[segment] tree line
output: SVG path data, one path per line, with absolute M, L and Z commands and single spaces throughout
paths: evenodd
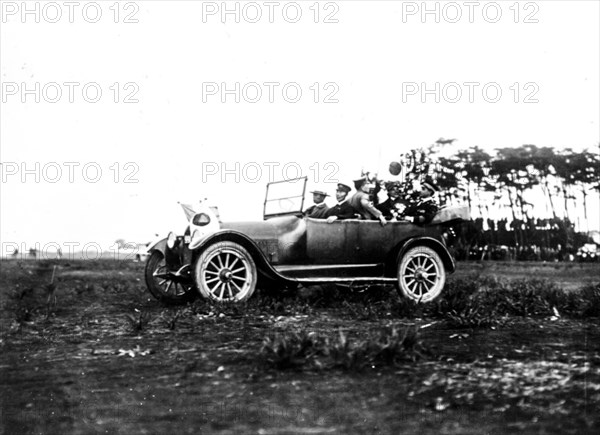
M 428 178 L 434 181 L 440 189 L 440 205 L 468 204 L 473 218 L 462 230 L 461 238 L 468 253 L 473 247 L 492 244 L 506 245 L 514 248 L 516 257 L 533 248 L 557 251 L 558 255 L 570 253 L 582 244 L 589 241 L 585 235 L 590 230 L 589 202 L 590 194 L 598 197 L 600 191 L 600 143 L 598 151 L 576 151 L 572 149 L 556 150 L 552 147 L 539 147 L 535 145 L 524 145 L 514 148 L 497 148 L 492 154 L 477 146 L 461 149 L 451 155 L 447 155 L 447 141 L 440 140 L 428 147 L 413 150 L 401 156 L 400 162 L 391 162 L 402 167 L 401 175 L 407 183 Z

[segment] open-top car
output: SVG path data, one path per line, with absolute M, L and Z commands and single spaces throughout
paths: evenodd
M 149 256 L 146 264 L 145 277 L 149 291 L 161 301 L 173 303 L 186 301 L 198 295 L 217 301 L 228 302 L 241 302 L 251 297 L 257 287 L 285 287 L 323 283 L 370 284 L 394 284 L 403 296 L 419 302 L 430 302 L 442 293 L 447 274 L 454 271 L 455 263 L 446 246 L 450 226 L 469 217 L 468 207 L 442 208 L 429 225 L 418 225 L 404 221 L 390 222 L 383 227 L 378 221 L 352 219 L 329 222 L 302 216 L 307 178 L 268 183 L 263 213 L 263 222 L 221 222 L 215 210 L 208 208 L 190 215 L 189 226 L 183 235 L 172 234 L 149 247 Z

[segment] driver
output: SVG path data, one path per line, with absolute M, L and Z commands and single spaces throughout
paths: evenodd
M 355 218 L 356 211 L 350 204 L 347 199 L 347 195 L 351 190 L 350 186 L 342 183 L 338 183 L 336 191 L 336 199 L 338 202 L 335 206 L 331 207 L 327 212 L 325 216 L 328 223 L 332 223 L 336 220 L 351 219 Z
M 317 219 L 323 219 L 329 208 L 324 201 L 327 196 L 329 196 L 327 193 L 317 190 L 312 191 L 314 204 L 310 207 L 304 212 L 304 216 Z
M 386 220 L 381 211 L 375 208 L 369 198 L 369 193 L 374 187 L 367 177 L 365 176 L 353 181 L 357 190 L 350 200 L 350 204 L 363 219 L 375 219 L 379 220 L 382 226 L 386 225 Z

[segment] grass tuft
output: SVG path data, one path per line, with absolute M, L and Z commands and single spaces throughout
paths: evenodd
M 151 314 L 146 311 L 140 311 L 136 310 L 135 314 L 125 314 L 126 319 L 133 332 L 140 332 L 146 328 L 149 323 L 151 319 Z
M 386 327 L 377 334 L 372 334 L 362 340 L 349 338 L 343 331 L 339 331 L 338 335 L 332 338 L 303 332 L 288 332 L 271 337 L 265 338 L 260 352 L 263 360 L 269 365 L 277 369 L 282 370 L 293 368 L 322 369 L 340 369 L 348 371 L 360 371 L 367 367 L 374 367 L 397 366 L 404 362 L 420 360 L 428 353 L 420 340 L 417 328 L 408 328 L 401 331 L 395 327 Z

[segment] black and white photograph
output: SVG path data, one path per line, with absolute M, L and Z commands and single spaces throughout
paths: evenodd
M 399 1 L 393 0 L 200 1 L 190 0 L 0 1 L 0 434 L 531 434 L 600 434 L 600 0 Z

